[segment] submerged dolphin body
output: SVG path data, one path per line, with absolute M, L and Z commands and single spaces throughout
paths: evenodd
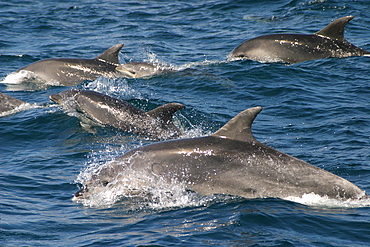
M 166 73 L 172 71 L 173 71 L 173 69 L 159 64 L 148 62 L 130 62 L 128 63 L 119 65 L 116 69 L 118 72 L 120 77 L 133 78 L 139 78 L 152 76 Z
M 300 197 L 305 194 L 313 193 L 335 199 L 359 199 L 367 197 L 365 192 L 352 183 L 338 176 L 267 146 L 261 143 L 254 138 L 251 131 L 251 125 L 255 118 L 262 108 L 254 107 L 240 113 L 212 135 L 198 138 L 182 139 L 156 143 L 135 149 L 118 158 L 115 162 L 106 164 L 87 180 L 83 183 L 85 187 L 75 194 L 75 199 L 89 198 L 90 195 L 110 187 L 117 191 L 121 190 L 127 178 L 138 177 L 138 188 L 130 188 L 131 193 L 145 188 L 145 178 L 152 178 L 169 183 L 176 181 L 185 184 L 186 188 L 204 195 L 219 194 L 235 195 L 247 198 L 263 198 L 272 197 L 284 199 L 291 196 Z
M 347 23 L 355 17 L 353 16 L 348 16 L 337 19 L 321 30 L 311 35 L 293 34 L 276 34 L 260 36 L 246 41 L 234 49 L 228 56 L 230 60 L 234 59 L 243 58 L 263 62 L 276 62 L 297 63 L 305 61 L 325 58 L 330 57 L 335 57 L 340 58 L 352 56 L 363 56 L 367 54 L 370 55 L 370 52 L 367 51 L 355 46 L 344 39 L 344 29 Z
M 76 85 L 86 80 L 93 80 L 101 76 L 109 78 L 114 78 L 116 75 L 116 68 L 119 64 L 118 57 L 119 52 L 123 46 L 123 44 L 118 44 L 111 47 L 103 53 L 95 58 L 91 59 L 60 58 L 42 60 L 31 64 L 20 69 L 16 72 L 23 71 L 31 71 L 35 77 L 40 79 L 44 82 L 48 84 L 70 86 Z
M 83 113 L 85 117 L 94 121 L 100 124 L 111 126 L 127 132 L 131 132 L 142 135 L 158 139 L 162 139 L 175 138 L 181 135 L 181 131 L 173 124 L 172 119 L 174 113 L 179 110 L 183 109 L 184 105 L 177 103 L 171 103 L 163 105 L 153 110 L 146 112 L 132 105 L 125 101 L 102 94 L 94 91 L 70 89 L 57 94 L 50 95 L 51 100 L 62 105 L 64 108 L 76 110 Z
M 6 94 L 0 92 L 0 114 L 16 109 L 16 108 L 22 106 L 20 105 L 29 104 L 25 102 L 17 99 Z

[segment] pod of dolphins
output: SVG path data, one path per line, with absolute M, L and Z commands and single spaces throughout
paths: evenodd
M 83 184 L 83 188 L 73 195 L 75 199 L 92 197 L 95 191 L 100 191 L 107 187 L 120 186 L 121 176 L 128 169 L 146 178 L 159 178 L 167 183 L 177 181 L 187 185 L 187 189 L 203 195 L 221 194 L 234 195 L 246 198 L 263 198 L 272 197 L 284 199 L 291 196 L 301 197 L 305 194 L 313 193 L 325 197 L 341 200 L 369 198 L 365 192 L 352 183 L 338 176 L 265 145 L 255 139 L 251 130 L 253 121 L 263 108 L 259 106 L 244 110 L 211 135 L 197 138 L 177 139 L 184 133 L 172 123 L 173 114 L 186 106 L 178 103 L 170 103 L 146 112 L 122 100 L 90 90 L 70 89 L 59 93 L 51 95 L 50 99 L 63 107 L 67 111 L 77 111 L 81 116 L 81 120 L 87 119 L 103 126 L 110 126 L 119 130 L 149 137 L 159 141 L 130 151 L 107 166 L 103 167 Z M 291 64 L 311 60 L 331 57 L 342 58 L 352 56 L 370 56 L 370 52 L 364 50 L 348 42 L 344 37 L 344 27 L 355 16 L 345 16 L 334 21 L 321 30 L 313 34 L 278 34 L 266 35 L 247 40 L 230 52 L 227 60 L 248 59 L 263 62 L 281 62 Z M 30 73 L 42 83 L 49 83 L 53 85 L 74 86 L 86 80 L 93 80 L 101 76 L 108 78 L 134 78 L 147 77 L 175 71 L 172 68 L 149 62 L 132 62 L 124 64 L 119 64 L 118 55 L 124 44 L 116 44 L 94 59 L 57 58 L 38 61 L 16 71 L 26 71 Z M 0 92 L 0 113 L 10 111 L 26 103 Z M 139 191 L 143 188 L 131 188 L 131 191 Z

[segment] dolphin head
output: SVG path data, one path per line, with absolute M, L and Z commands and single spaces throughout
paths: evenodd
M 119 197 L 123 195 L 137 195 L 142 193 L 143 188 L 147 187 L 150 182 L 147 177 L 145 171 L 139 171 L 131 169 L 131 162 L 134 162 L 135 158 L 141 157 L 142 153 L 138 152 L 133 152 L 127 157 L 123 157 L 117 160 L 111 161 L 108 162 L 94 170 L 87 170 L 80 174 L 81 175 L 83 187 L 74 194 L 74 200 L 78 200 L 91 199 L 95 200 L 99 198 L 115 197 Z
M 50 100 L 61 105 L 62 107 L 66 109 L 70 109 L 77 108 L 76 106 L 75 97 L 79 94 L 80 90 L 75 89 L 71 89 L 59 93 L 57 94 L 53 94 L 49 96 Z
M 96 183 L 92 184 L 92 183 L 84 185 L 83 188 L 82 188 L 74 194 L 74 198 L 77 199 L 85 198 L 89 196 L 90 192 L 90 188 L 92 188 L 91 191 L 94 191 L 92 192 L 97 193 L 103 191 L 104 189 L 110 183 L 107 181 L 103 181 L 98 184 Z
M 75 97 L 80 91 L 80 90 L 75 89 L 72 89 L 68 90 L 61 92 L 57 94 L 53 94 L 48 97 L 54 102 L 58 103 L 62 103 L 62 102 L 70 99 Z
M 92 170 L 92 174 L 88 174 L 88 176 L 85 180 L 83 184 L 84 184 L 82 188 L 73 195 L 77 199 L 85 198 L 87 197 L 91 194 L 96 194 L 101 192 L 113 181 L 114 181 L 118 171 L 117 172 L 117 167 L 113 165 L 108 165 L 111 163 L 110 162 L 108 162 L 107 166 L 103 166 L 98 169 L 99 170 L 93 171 Z

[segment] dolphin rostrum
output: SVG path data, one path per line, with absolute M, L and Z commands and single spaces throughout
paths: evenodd
M 203 137 L 174 140 L 156 143 L 141 147 L 128 152 L 113 162 L 101 167 L 90 178 L 83 182 L 83 188 L 75 194 L 75 199 L 88 198 L 96 192 L 100 192 L 109 187 L 114 188 L 116 192 L 125 187 L 124 183 L 128 178 L 137 177 L 139 186 L 143 184 L 143 188 L 130 188 L 131 193 L 145 188 L 145 178 L 160 179 L 167 183 L 176 182 L 183 183 L 188 189 L 204 195 L 220 194 L 235 195 L 246 198 L 262 198 L 273 197 L 277 198 L 300 197 L 305 194 L 314 193 L 318 195 L 336 199 L 360 199 L 368 197 L 364 191 L 345 179 L 265 145 L 255 139 L 252 134 L 251 128 L 252 122 L 263 107 L 253 107 L 240 113 L 212 135 Z
M 36 62 L 22 68 L 17 71 L 28 71 L 32 72 L 32 75 L 44 82 L 48 84 L 56 85 L 71 86 L 76 85 L 86 80 L 93 80 L 101 76 L 108 78 L 112 78 L 116 77 L 116 68 L 119 64 L 118 58 L 118 54 L 124 44 L 118 44 L 111 47 L 103 53 L 95 58 L 91 59 L 60 58 L 47 59 Z
M 133 78 L 139 78 L 152 76 L 166 73 L 172 71 L 173 71 L 173 69 L 169 67 L 154 63 L 148 62 L 130 62 L 128 63 L 119 65 L 116 69 L 118 72 L 118 76 L 120 77 Z
M 174 113 L 179 110 L 183 109 L 184 105 L 177 103 L 171 103 L 163 105 L 153 110 L 146 112 L 132 105 L 125 101 L 102 94 L 94 91 L 84 90 L 70 89 L 57 94 L 50 95 L 51 100 L 59 104 L 64 108 L 68 110 L 75 110 L 81 113 L 87 118 L 100 124 L 114 127 L 124 131 L 159 139 L 176 138 L 182 134 L 180 130 L 173 124 L 172 119 Z
M 325 58 L 330 57 L 342 58 L 345 57 L 370 55 L 370 52 L 362 49 L 348 42 L 344 37 L 344 29 L 347 23 L 355 17 L 353 16 L 345 16 L 334 21 L 321 30 L 311 35 L 297 34 L 276 34 L 260 36 L 246 41 L 234 49 L 228 56 L 230 60 L 242 58 L 263 62 L 274 62 L 297 63 L 305 61 Z

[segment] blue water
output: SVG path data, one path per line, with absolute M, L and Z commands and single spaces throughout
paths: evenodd
M 347 25 L 345 35 L 347 40 L 364 49 L 370 50 L 370 6 L 368 1 L 291 0 L 269 1 L 200 1 L 185 3 L 181 1 L 60 1 L 12 0 L 0 3 L 0 80 L 19 68 L 41 59 L 61 57 L 93 58 L 112 45 L 125 43 L 119 58 L 122 63 L 132 61 L 157 61 L 183 69 L 177 73 L 144 79 L 122 79 L 110 80 L 103 78 L 83 83 L 74 87 L 95 90 L 126 100 L 142 109 L 150 109 L 166 103 L 179 102 L 187 107 L 175 116 L 188 136 L 200 136 L 212 133 L 244 109 L 259 105 L 264 107 L 253 124 L 255 138 L 266 144 L 347 179 L 366 191 L 370 192 L 370 59 L 366 57 L 332 58 L 305 62 L 289 66 L 282 64 L 267 64 L 247 60 L 227 62 L 226 57 L 231 50 L 245 40 L 261 35 L 276 33 L 314 33 L 339 17 L 352 15 L 356 17 Z M 7 246 L 285 246 L 370 246 L 370 202 L 340 202 L 311 197 L 301 200 L 259 199 L 249 200 L 233 197 L 187 198 L 181 195 L 155 202 L 126 198 L 117 201 L 82 203 L 72 201 L 73 194 L 79 189 L 79 179 L 92 167 L 103 164 L 129 150 L 152 141 L 111 129 L 82 127 L 77 118 L 66 113 L 47 99 L 49 95 L 68 89 L 68 87 L 49 87 L 45 89 L 35 89 L 29 86 L 0 84 L 0 91 L 32 104 L 28 109 L 0 119 L 0 246 Z

